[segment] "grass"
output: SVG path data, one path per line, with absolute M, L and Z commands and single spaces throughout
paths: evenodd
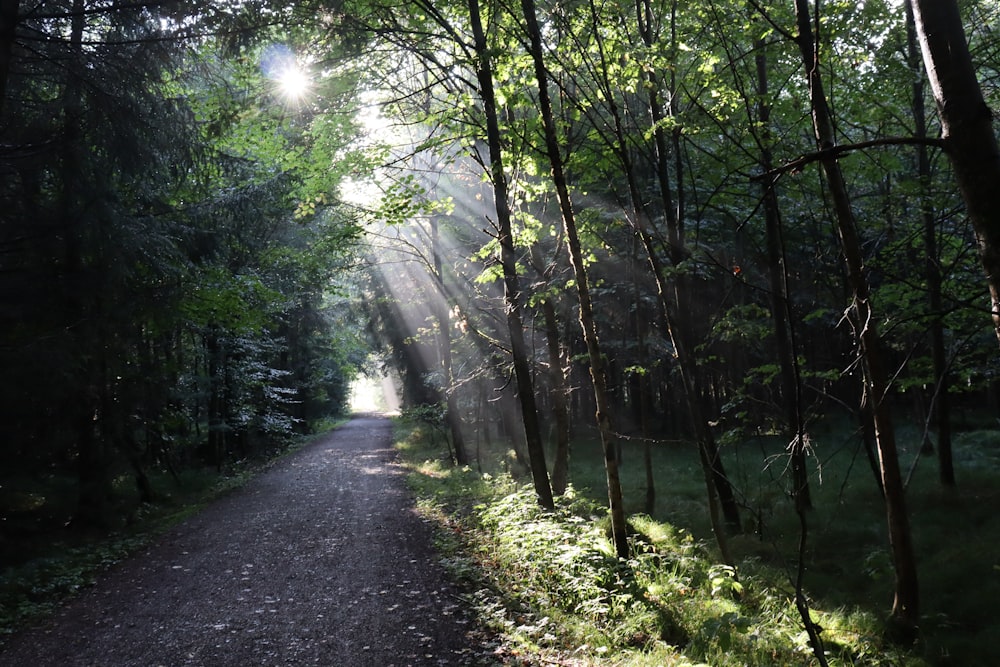
M 613 665 L 802 665 L 815 663 L 793 601 L 792 577 L 798 533 L 797 520 L 783 490 L 781 444 L 763 437 L 724 451 L 730 473 L 739 487 L 749 533 L 731 540 L 739 564 L 732 570 L 718 564 L 708 527 L 703 484 L 694 449 L 677 444 L 653 452 L 658 501 L 651 517 L 639 513 L 645 490 L 640 448 L 624 443 L 622 474 L 632 530 L 632 557 L 618 561 L 606 536 L 605 492 L 599 445 L 585 440 L 575 442 L 572 471 L 574 487 L 552 512 L 539 511 L 530 490 L 511 479 L 497 462 L 484 465 L 485 473 L 449 467 L 440 448 L 418 426 L 401 429 L 400 447 L 423 512 L 439 522 L 446 561 L 479 592 L 470 600 L 504 640 L 508 662 Z M 995 517 L 1000 459 L 1000 434 L 988 430 L 957 434 L 955 446 L 960 489 L 946 492 L 937 485 L 934 458 L 919 459 L 908 495 L 920 571 L 923 606 L 920 641 L 906 650 L 883 641 L 884 622 L 892 603 L 892 573 L 881 501 L 866 459 L 849 436 L 826 432 L 816 444 L 815 468 L 806 587 L 832 665 L 981 666 L 1000 664 L 994 638 L 1000 635 L 994 604 L 1000 591 L 1000 568 L 995 545 L 1000 543 L 1000 521 Z M 920 439 L 905 430 L 901 431 L 905 470 L 918 454 L 904 445 Z M 760 463 L 774 456 L 769 468 Z
M 399 443 L 421 511 L 438 523 L 441 545 L 448 567 L 471 583 L 468 601 L 502 638 L 496 655 L 507 664 L 668 666 L 804 665 L 814 662 L 791 599 L 790 571 L 798 529 L 782 486 L 780 457 L 765 469 L 760 462 L 783 452 L 780 442 L 761 437 L 723 451 L 730 474 L 741 490 L 745 523 L 753 530 L 731 541 L 739 562 L 735 571 L 718 564 L 709 532 L 703 485 L 694 450 L 684 445 L 660 446 L 653 452 L 658 501 L 651 517 L 640 513 L 645 478 L 638 446 L 624 442 L 622 472 L 632 531 L 632 557 L 619 562 L 607 538 L 604 480 L 599 444 L 581 438 L 575 444 L 572 471 L 574 487 L 551 513 L 538 510 L 531 492 L 504 472 L 504 459 L 484 461 L 484 472 L 449 466 L 441 439 L 418 427 L 400 425 Z M 1000 594 L 1000 522 L 994 510 L 1000 497 L 1000 432 L 974 429 L 956 435 L 955 458 L 960 488 L 947 492 L 936 484 L 936 465 L 932 457 L 919 459 L 908 496 L 920 569 L 923 612 L 920 643 L 905 652 L 882 641 L 883 621 L 890 607 L 892 582 L 881 503 L 865 461 L 851 438 L 831 431 L 818 435 L 814 482 L 807 589 L 833 665 L 977 667 L 1000 664 L 1000 621 L 993 605 Z M 260 469 L 248 464 L 221 480 L 212 471 L 187 471 L 180 487 L 163 475 L 153 480 L 164 502 L 135 511 L 128 524 L 111 536 L 83 535 L 59 529 L 71 509 L 72 484 L 60 479 L 5 481 L 0 493 L 7 520 L 48 530 L 0 544 L 0 640 L 14 629 L 46 615 L 68 596 L 91 585 L 96 575 L 219 495 L 242 484 Z M 916 433 L 901 432 L 905 470 L 916 460 Z

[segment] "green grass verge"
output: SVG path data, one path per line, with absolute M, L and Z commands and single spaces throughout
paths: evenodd
M 536 664 L 660 666 L 710 665 L 717 667 L 757 665 L 782 666 L 817 664 L 794 604 L 787 566 L 779 549 L 761 547 L 757 538 L 742 538 L 740 566 L 733 569 L 718 563 L 705 539 L 674 523 L 640 514 L 631 514 L 631 557 L 618 560 L 608 539 L 606 513 L 598 495 L 588 489 L 570 490 L 550 513 L 538 508 L 532 490 L 486 464 L 483 472 L 450 466 L 438 442 L 420 426 L 401 422 L 397 439 L 421 513 L 437 523 L 445 563 L 471 586 L 469 602 L 477 608 L 481 619 L 502 637 L 497 654 L 507 664 Z M 921 666 L 946 663 L 928 659 L 924 650 L 903 651 L 883 641 L 883 615 L 866 606 L 844 602 L 847 597 L 832 602 L 813 598 L 813 618 L 821 628 L 830 665 Z M 658 478 L 670 480 L 670 491 L 660 500 L 683 522 L 702 512 L 696 481 L 674 481 L 673 477 L 694 464 L 682 456 Z M 578 455 L 573 479 L 588 484 L 600 476 L 594 466 Z M 785 521 L 777 506 L 767 521 Z M 872 571 L 883 573 L 877 558 L 871 564 Z

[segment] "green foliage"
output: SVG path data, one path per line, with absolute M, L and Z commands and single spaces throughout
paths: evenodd
M 231 275 L 221 267 L 211 267 L 201 283 L 193 285 L 188 296 L 179 306 L 179 314 L 187 320 L 192 327 L 221 326 L 234 333 L 248 333 L 259 332 L 264 328 L 271 305 L 279 296 L 277 292 L 267 289 L 256 275 Z
M 687 531 L 639 513 L 630 517 L 630 558 L 617 559 L 607 536 L 606 509 L 571 487 L 551 512 L 540 509 L 531 488 L 519 487 L 506 473 L 490 474 L 445 466 L 438 447 L 418 430 L 399 429 L 399 442 L 422 513 L 439 523 L 446 564 L 475 591 L 469 599 L 486 622 L 504 635 L 506 653 L 528 662 L 571 659 L 582 665 L 794 665 L 811 664 L 811 652 L 783 573 L 749 559 L 736 568 L 714 562 L 710 551 Z M 845 607 L 826 608 L 813 600 L 814 618 L 823 627 L 831 665 L 920 665 L 929 663 L 886 647 L 879 638 L 879 623 L 868 614 Z M 673 507 L 684 507 L 676 496 L 663 502 Z M 600 470 L 597 460 L 580 465 Z
M 0 415 L 7 426 L 0 454 L 0 479 L 36 474 L 53 486 L 40 492 L 49 497 L 66 478 L 91 497 L 80 503 L 78 521 L 120 527 L 139 502 L 124 490 L 162 467 L 179 474 L 208 460 L 219 468 L 272 450 L 316 422 L 344 410 L 349 384 L 365 343 L 355 320 L 327 302 L 326 295 L 342 284 L 361 229 L 335 197 L 342 177 L 362 164 L 353 149 L 356 78 L 345 67 L 316 81 L 312 107 L 282 104 L 260 65 L 265 42 L 290 40 L 278 27 L 264 30 L 251 8 L 200 7 L 197 16 L 167 18 L 165 7 L 116 7 L 86 11 L 84 35 L 73 45 L 70 16 L 24 17 L 18 24 L 2 110 L 2 144 L 37 154 L 28 162 L 0 155 L 4 178 L 2 263 L 0 291 L 13 296 L 0 324 L 0 360 L 7 374 Z M 22 35 L 38 33 L 44 45 L 39 52 L 22 48 Z M 199 40 L 177 39 L 176 29 L 196 30 L 195 25 L 209 26 Z M 43 136 L 53 145 L 42 152 L 32 148 Z
M 470 411 L 481 378 L 505 374 L 497 240 L 490 234 L 481 111 L 468 43 L 468 5 L 443 3 L 406 12 L 366 0 L 358 3 L 233 3 L 218 5 L 98 9 L 86 18 L 86 40 L 72 45 L 70 18 L 31 12 L 18 23 L 2 112 L 0 286 L 7 307 L 0 318 L 1 420 L 5 429 L 0 471 L 65 474 L 93 435 L 105 457 L 80 487 L 117 480 L 134 456 L 145 469 L 213 460 L 223 467 L 339 411 L 369 343 L 360 319 L 384 305 L 380 296 L 362 310 L 345 269 L 357 262 L 364 223 L 393 228 L 406 251 L 421 256 L 428 215 L 450 229 L 440 269 L 428 254 L 419 257 L 450 299 L 456 349 L 485 358 L 462 366 L 460 405 Z M 797 48 L 791 4 L 724 2 L 652 4 L 649 26 L 630 3 L 562 3 L 540 7 L 562 154 L 574 200 L 618 414 L 640 421 L 643 384 L 653 399 L 649 423 L 683 421 L 674 349 L 636 234 L 637 211 L 648 218 L 669 286 L 684 285 L 692 311 L 679 314 L 694 349 L 707 417 L 732 458 L 759 531 L 781 515 L 781 433 L 789 399 L 778 381 L 759 173 L 764 148 L 777 166 L 815 149 Z M 661 620 L 671 637 L 710 663 L 720 646 L 761 665 L 805 649 L 801 634 L 776 641 L 777 658 L 752 651 L 771 640 L 761 610 L 789 620 L 787 600 L 758 594 L 744 573 L 693 562 L 680 569 L 684 586 L 646 572 L 645 540 L 635 537 L 636 563 L 610 560 L 594 509 L 577 498 L 550 516 L 529 510 L 531 498 L 505 477 L 437 470 L 432 456 L 426 475 L 456 487 L 433 495 L 459 504 L 466 484 L 490 499 L 469 515 L 472 533 L 500 536 L 483 556 L 539 582 L 516 602 L 533 612 L 513 624 L 527 644 L 557 648 L 580 636 L 593 660 L 629 643 L 654 645 Z M 936 386 L 926 335 L 935 320 L 944 326 L 952 391 L 964 407 L 989 398 L 999 372 L 973 236 L 940 155 L 932 150 L 930 178 L 917 180 L 913 145 L 887 145 L 843 155 L 877 315 L 893 365 L 893 403 Z M 483 4 L 494 71 L 524 303 L 554 305 L 570 384 L 586 382 L 557 210 L 541 149 L 538 96 L 516 6 Z M 790 312 L 809 419 L 832 406 L 857 408 L 857 355 L 843 314 L 849 305 L 825 193 L 811 163 L 772 182 L 781 216 Z M 819 7 L 820 57 L 842 144 L 909 136 L 915 123 L 903 14 L 892 2 L 836 0 Z M 311 94 L 294 104 L 280 96 L 260 61 L 275 44 L 287 45 L 314 76 Z M 441 331 L 427 325 L 428 287 L 408 277 L 400 310 L 413 317 L 407 330 L 389 332 L 397 361 Z M 432 406 L 409 414 L 435 445 L 443 440 L 435 370 L 415 363 L 402 374 Z M 992 30 L 996 12 L 983 3 L 967 3 L 971 42 L 984 73 L 997 70 Z M 975 433 L 956 451 L 966 474 L 984 489 L 995 450 L 987 433 Z M 883 586 L 891 578 L 882 545 L 850 555 L 831 539 L 827 552 L 853 561 L 867 584 Z M 704 525 L 699 485 L 671 477 L 675 514 L 690 513 L 692 531 Z M 341 185 L 385 178 L 377 201 L 340 203 Z M 942 302 L 933 313 L 924 268 L 928 259 L 942 270 Z M 921 203 L 932 205 L 937 256 L 926 258 Z M 684 231 L 684 248 L 667 248 L 663 229 L 672 216 Z M 874 664 L 878 647 L 851 639 L 845 652 Z M 647 557 L 661 564 L 683 549 L 665 538 Z M 655 435 L 676 441 L 687 426 L 673 423 Z M 600 475 L 584 472 L 578 488 L 601 489 Z M 766 64 L 770 89 L 758 95 L 759 63 Z M 376 137 L 390 116 L 406 131 Z M 650 93 L 658 95 L 665 117 L 654 121 Z M 674 602 L 694 595 L 690 619 Z M 694 468 L 688 459 L 672 460 L 679 474 Z M 826 604 L 823 626 L 841 625 Z M 181 28 L 203 36 L 171 42 Z M 638 180 L 628 184 L 625 161 L 631 161 Z M 675 197 L 667 204 L 658 176 Z M 840 452 L 819 450 L 820 462 Z

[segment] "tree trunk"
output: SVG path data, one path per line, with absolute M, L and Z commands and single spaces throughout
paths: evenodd
M 499 427 L 503 435 L 509 443 L 514 455 L 512 473 L 515 478 L 520 478 L 531 471 L 530 458 L 525 451 L 523 420 L 518 420 L 519 404 L 509 388 L 504 387 L 496 391 L 501 392 L 496 401 L 500 418 Z
M 884 500 L 885 493 L 877 449 L 877 441 L 874 423 L 873 408 L 871 402 L 867 396 L 865 383 L 863 381 L 855 385 L 855 389 L 858 393 L 858 409 L 856 415 L 859 422 L 859 431 L 861 439 L 860 445 L 864 450 L 869 469 L 873 476 L 875 484 Z
M 545 460 L 545 453 L 541 436 L 533 385 L 524 336 L 520 290 L 513 241 L 508 189 L 503 156 L 490 52 L 483 27 L 478 0 L 469 0 L 468 4 L 476 56 L 476 73 L 485 115 L 489 151 L 490 173 L 493 186 L 503 273 L 507 321 L 511 342 L 511 349 L 533 483 L 540 505 L 552 509 L 554 503 Z
M 635 310 L 634 323 L 636 336 L 638 359 L 640 370 L 635 375 L 634 390 L 631 397 L 637 413 L 640 433 L 643 445 L 643 459 L 646 488 L 644 509 L 647 514 L 653 515 L 655 511 L 656 494 L 653 467 L 652 447 L 650 421 L 650 404 L 648 386 L 650 369 L 648 363 L 646 336 L 646 325 L 640 297 L 640 287 L 637 272 L 633 272 L 633 301 Z M 633 242 L 633 255 L 638 257 L 638 249 Z
M 913 641 L 919 619 L 918 579 L 893 426 L 887 396 L 889 387 L 888 376 L 883 364 L 881 343 L 872 309 L 857 228 L 846 185 L 839 163 L 834 156 L 820 161 L 832 197 L 836 225 L 852 291 L 852 321 L 862 357 L 867 398 L 871 403 L 884 492 L 890 545 L 895 572 L 895 592 L 891 621 L 891 634 L 899 641 L 908 643 Z M 814 129 L 817 142 L 821 150 L 836 146 L 831 114 L 820 77 L 819 61 L 811 24 L 808 0 L 796 0 L 795 5 L 798 33 L 797 39 L 808 81 Z
M 576 220 L 559 146 L 554 115 L 548 91 L 548 75 L 545 64 L 541 33 L 538 23 L 534 0 L 522 0 L 521 7 L 526 24 L 529 46 L 538 87 L 539 109 L 544 128 L 546 153 L 556 191 L 577 289 L 580 322 L 588 353 L 591 378 L 597 409 L 596 417 L 604 456 L 610 508 L 612 539 L 619 558 L 627 558 L 629 553 L 622 492 L 615 452 L 616 439 L 612 428 L 605 363 L 601 351 L 590 292 L 589 281 L 576 224 Z
M 430 370 L 416 340 L 405 333 L 406 319 L 396 299 L 382 277 L 376 272 L 372 272 L 372 285 L 377 297 L 372 301 L 385 325 L 385 334 L 388 338 L 390 346 L 400 358 L 402 369 L 402 389 L 404 404 L 415 405 L 432 405 L 440 402 L 440 397 L 437 391 L 425 381 L 425 377 Z
M 121 448 L 128 451 L 128 459 L 133 471 L 137 490 L 139 494 L 139 502 L 142 504 L 149 504 L 155 502 L 156 495 L 151 482 L 145 470 L 139 448 L 139 444 L 126 435 L 124 441 L 120 443 Z
M 925 67 L 940 118 L 942 141 L 979 242 L 981 259 L 986 275 L 991 296 L 991 309 L 995 331 L 1000 341 L 1000 153 L 992 125 L 992 113 L 984 100 L 974 69 L 956 0 L 910 0 Z
M 917 144 L 918 177 L 920 181 L 920 211 L 924 229 L 925 263 L 931 319 L 930 323 L 931 351 L 935 387 L 929 412 L 929 421 L 936 426 L 938 438 L 937 447 L 940 483 L 948 488 L 956 485 L 952 455 L 951 423 L 949 387 L 950 383 L 949 366 L 946 353 L 943 318 L 942 284 L 933 201 L 929 193 L 931 174 L 930 160 L 927 145 Z M 908 1 L 906 5 L 908 48 L 908 63 L 913 73 L 912 104 L 916 138 L 923 138 L 927 136 L 924 96 L 924 79 L 918 73 L 920 55 L 912 4 Z
M 795 603 L 815 656 L 822 667 L 828 666 L 819 624 L 813 621 L 808 598 L 805 591 L 805 573 L 807 568 L 808 522 L 807 512 L 812 506 L 806 461 L 806 437 L 803 413 L 801 377 L 796 357 L 795 332 L 789 295 L 788 274 L 779 203 L 773 183 L 764 183 L 763 202 L 771 312 L 779 361 L 782 406 L 785 412 L 785 435 L 787 439 L 792 475 L 791 495 L 799 522 L 799 544 L 797 556 L 795 584 Z M 758 102 L 758 121 L 761 127 L 760 164 L 763 173 L 769 173 L 773 168 L 771 145 L 768 64 L 765 40 L 755 40 Z
M 74 0 L 69 40 L 72 57 L 67 64 L 63 95 L 63 125 L 62 132 L 59 215 L 65 244 L 62 293 L 65 305 L 66 328 L 79 361 L 79 373 L 73 380 L 75 394 L 68 409 L 77 444 L 78 502 L 74 525 L 106 527 L 112 495 L 105 442 L 101 439 L 98 428 L 101 415 L 104 378 L 98 360 L 103 353 L 103 342 L 97 334 L 96 314 L 90 312 L 92 289 L 88 284 L 89 271 L 86 242 L 90 231 L 81 215 L 85 179 L 81 157 L 81 143 L 84 139 L 81 121 L 84 111 L 84 100 L 81 71 L 83 67 L 83 41 L 86 25 L 83 12 L 85 5 L 84 0 Z
M 555 422 L 555 452 L 551 479 L 554 493 L 558 495 L 565 493 L 569 482 L 570 439 L 569 432 L 569 418 L 567 404 L 567 390 L 558 325 L 555 308 L 550 299 L 546 299 L 541 305 L 544 320 L 549 366 L 550 393 L 552 404 L 552 411 Z
M 735 532 L 741 531 L 740 511 L 713 434 L 704 413 L 695 362 L 689 354 L 691 334 L 683 324 L 683 314 L 692 312 L 688 299 L 687 282 L 682 272 L 678 271 L 671 288 L 666 279 L 666 272 L 660 260 L 657 245 L 650 230 L 648 216 L 644 211 L 621 126 L 619 115 L 616 108 L 613 112 L 618 132 L 618 154 L 629 179 L 631 195 L 635 201 L 638 231 L 655 279 L 662 313 L 677 363 L 686 407 L 700 450 L 699 461 L 711 467 L 705 473 L 709 503 L 719 502 L 729 530 Z M 669 172 L 670 143 L 664 127 L 666 115 L 659 91 L 662 87 L 654 70 L 649 67 L 646 71 L 646 91 L 653 131 L 656 173 L 661 205 L 667 226 L 667 246 L 670 262 L 677 268 L 685 258 L 683 227 L 680 212 L 683 208 L 683 199 L 680 195 L 675 205 Z M 647 48 L 654 48 L 653 13 L 649 0 L 643 0 L 636 5 L 640 37 Z M 710 507 L 713 528 L 720 550 L 727 559 L 728 549 L 725 536 L 714 507 Z M 680 137 L 678 128 L 672 136 L 675 157 L 679 154 L 677 143 Z M 675 22 L 671 16 L 671 43 L 676 45 Z M 676 12 L 676 1 L 671 6 L 672 14 Z M 676 166 L 678 175 L 682 173 L 679 162 Z M 676 90 L 675 81 L 671 81 L 671 90 Z
M 792 477 L 792 495 L 798 511 L 809 509 L 812 505 L 806 462 L 806 451 L 801 384 L 796 357 L 793 324 L 790 306 L 785 245 L 782 233 L 779 203 L 772 183 L 766 183 L 763 195 L 771 313 L 774 326 L 775 340 L 779 362 L 782 406 L 784 410 L 785 433 L 788 440 Z M 769 173 L 773 168 L 770 129 L 770 114 L 767 57 L 764 40 L 756 40 L 756 66 L 758 78 L 758 118 L 762 134 L 760 164 L 763 173 Z
M 226 396 L 226 368 L 227 364 L 224 342 L 220 341 L 218 327 L 214 325 L 210 325 L 204 339 L 209 390 L 207 403 L 208 433 L 208 453 L 217 470 L 221 472 L 225 462 L 227 445 Z
M 99 437 L 95 425 L 100 416 L 98 412 L 88 413 L 79 408 L 73 424 L 77 441 L 78 504 L 72 522 L 74 526 L 105 528 L 109 527 L 110 512 L 113 496 L 113 489 L 107 468 L 107 459 L 104 444 Z M 82 405 L 97 403 L 96 396 L 80 396 Z M 97 390 L 94 386 L 84 390 L 83 394 L 95 394 Z

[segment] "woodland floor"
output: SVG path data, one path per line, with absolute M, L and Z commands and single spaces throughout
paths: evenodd
M 402 469 L 394 463 L 389 419 L 361 415 L 322 439 L 283 459 L 253 481 L 170 531 L 140 554 L 115 567 L 45 623 L 13 637 L 0 652 L 1 666 L 179 666 L 322 665 L 326 666 L 493 665 L 489 637 L 478 628 L 458 589 L 439 565 L 432 544 L 432 529 L 414 513 Z

